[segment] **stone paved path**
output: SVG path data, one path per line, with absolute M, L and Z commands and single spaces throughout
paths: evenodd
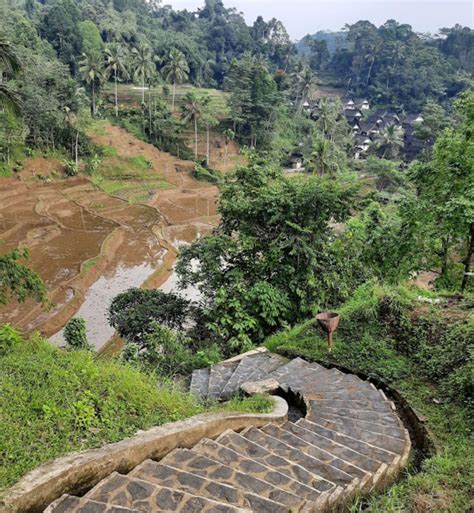
M 288 361 L 277 355 L 263 352 L 245 356 L 238 361 L 220 363 L 211 368 L 194 371 L 189 389 L 204 400 L 228 399 L 244 385 L 253 382 L 273 380 L 280 390 L 301 398 L 306 406 L 306 415 L 295 423 L 287 421 L 281 425 L 271 423 L 261 428 L 250 427 L 240 432 L 226 431 L 215 440 L 204 439 L 191 449 L 175 449 L 160 461 L 146 460 L 127 475 L 113 473 L 82 497 L 64 496 L 47 508 L 46 513 L 123 513 L 130 512 L 233 513 L 253 512 L 262 513 L 308 513 L 341 511 L 356 495 L 366 495 L 393 482 L 407 462 L 411 447 L 409 435 L 397 415 L 393 404 L 369 382 L 298 358 Z

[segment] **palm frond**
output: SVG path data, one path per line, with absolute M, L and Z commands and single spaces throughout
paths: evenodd
M 17 92 L 13 90 L 5 84 L 0 83 L 0 105 L 6 110 L 17 116 L 21 115 L 21 110 L 22 102 L 21 98 Z

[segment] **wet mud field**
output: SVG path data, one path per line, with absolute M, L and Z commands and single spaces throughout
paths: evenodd
M 103 135 L 92 136 L 97 144 L 113 145 L 121 156 L 145 156 L 151 163 L 153 170 L 170 185 L 168 189 L 151 192 L 146 203 L 133 205 L 122 199 L 108 195 L 97 187 L 86 177 L 79 177 L 44 181 L 24 175 L 20 178 L 0 178 L 0 254 L 19 246 L 29 247 L 31 255 L 28 265 L 40 274 L 47 284 L 51 304 L 47 309 L 30 301 L 23 304 L 14 303 L 0 309 L 0 323 L 11 323 L 25 332 L 38 330 L 58 344 L 63 344 L 61 329 L 70 317 L 76 315 L 86 319 L 89 341 L 99 350 L 114 333 L 107 323 L 107 308 L 114 296 L 131 287 L 145 286 L 169 288 L 175 281 L 172 270 L 179 246 L 207 233 L 217 224 L 217 188 L 193 179 L 190 173 L 192 164 L 169 155 L 137 139 L 121 128 L 107 125 Z

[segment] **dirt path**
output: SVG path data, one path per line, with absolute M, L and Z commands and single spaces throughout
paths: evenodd
M 89 339 L 98 349 L 105 344 L 113 333 L 107 322 L 106 313 L 108 305 L 115 295 L 131 287 L 143 285 L 156 287 L 162 285 L 170 276 L 179 245 L 209 232 L 217 222 L 217 188 L 194 180 L 190 174 L 192 163 L 178 159 L 139 140 L 121 128 L 106 124 L 102 135 L 93 136 L 95 143 L 114 147 L 119 156 L 134 157 L 142 156 L 150 161 L 154 173 L 170 184 L 170 189 L 153 192 L 145 204 L 132 205 L 122 199 L 106 194 L 85 177 L 61 180 L 37 181 L 34 162 L 28 162 L 21 179 L 0 179 L 0 239 L 5 243 L 0 246 L 0 251 L 4 252 L 20 245 L 29 247 L 31 251 L 30 265 L 46 280 L 53 307 L 48 310 L 28 302 L 22 305 L 14 304 L 0 309 L 0 323 L 9 322 L 25 331 L 39 330 L 47 336 L 54 335 L 74 314 L 86 319 Z M 47 166 L 42 158 L 40 175 L 47 176 Z

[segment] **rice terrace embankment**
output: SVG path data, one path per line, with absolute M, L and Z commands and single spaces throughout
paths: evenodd
M 29 266 L 40 274 L 47 284 L 51 306 L 46 309 L 31 302 L 20 304 L 14 303 L 0 309 L 0 321 L 14 324 L 26 332 L 38 330 L 47 336 L 56 335 L 71 316 L 78 314 L 86 320 L 89 340 L 98 350 L 114 332 L 107 324 L 106 312 L 108 305 L 115 295 L 130 287 L 163 285 L 170 277 L 179 244 L 191 241 L 212 229 L 217 221 L 217 188 L 192 177 L 193 162 L 180 160 L 138 139 L 125 130 L 106 122 L 100 122 L 90 134 L 94 143 L 110 149 L 100 166 L 108 170 L 99 181 L 82 175 L 67 179 L 52 177 L 59 166 L 57 161 L 44 159 L 29 159 L 17 178 L 1 179 L 0 184 L 0 229 L 1 251 L 5 252 L 20 245 L 30 248 Z M 144 178 L 129 175 L 114 175 L 114 170 L 135 163 L 146 162 L 148 169 Z M 52 338 L 60 343 L 60 334 Z

